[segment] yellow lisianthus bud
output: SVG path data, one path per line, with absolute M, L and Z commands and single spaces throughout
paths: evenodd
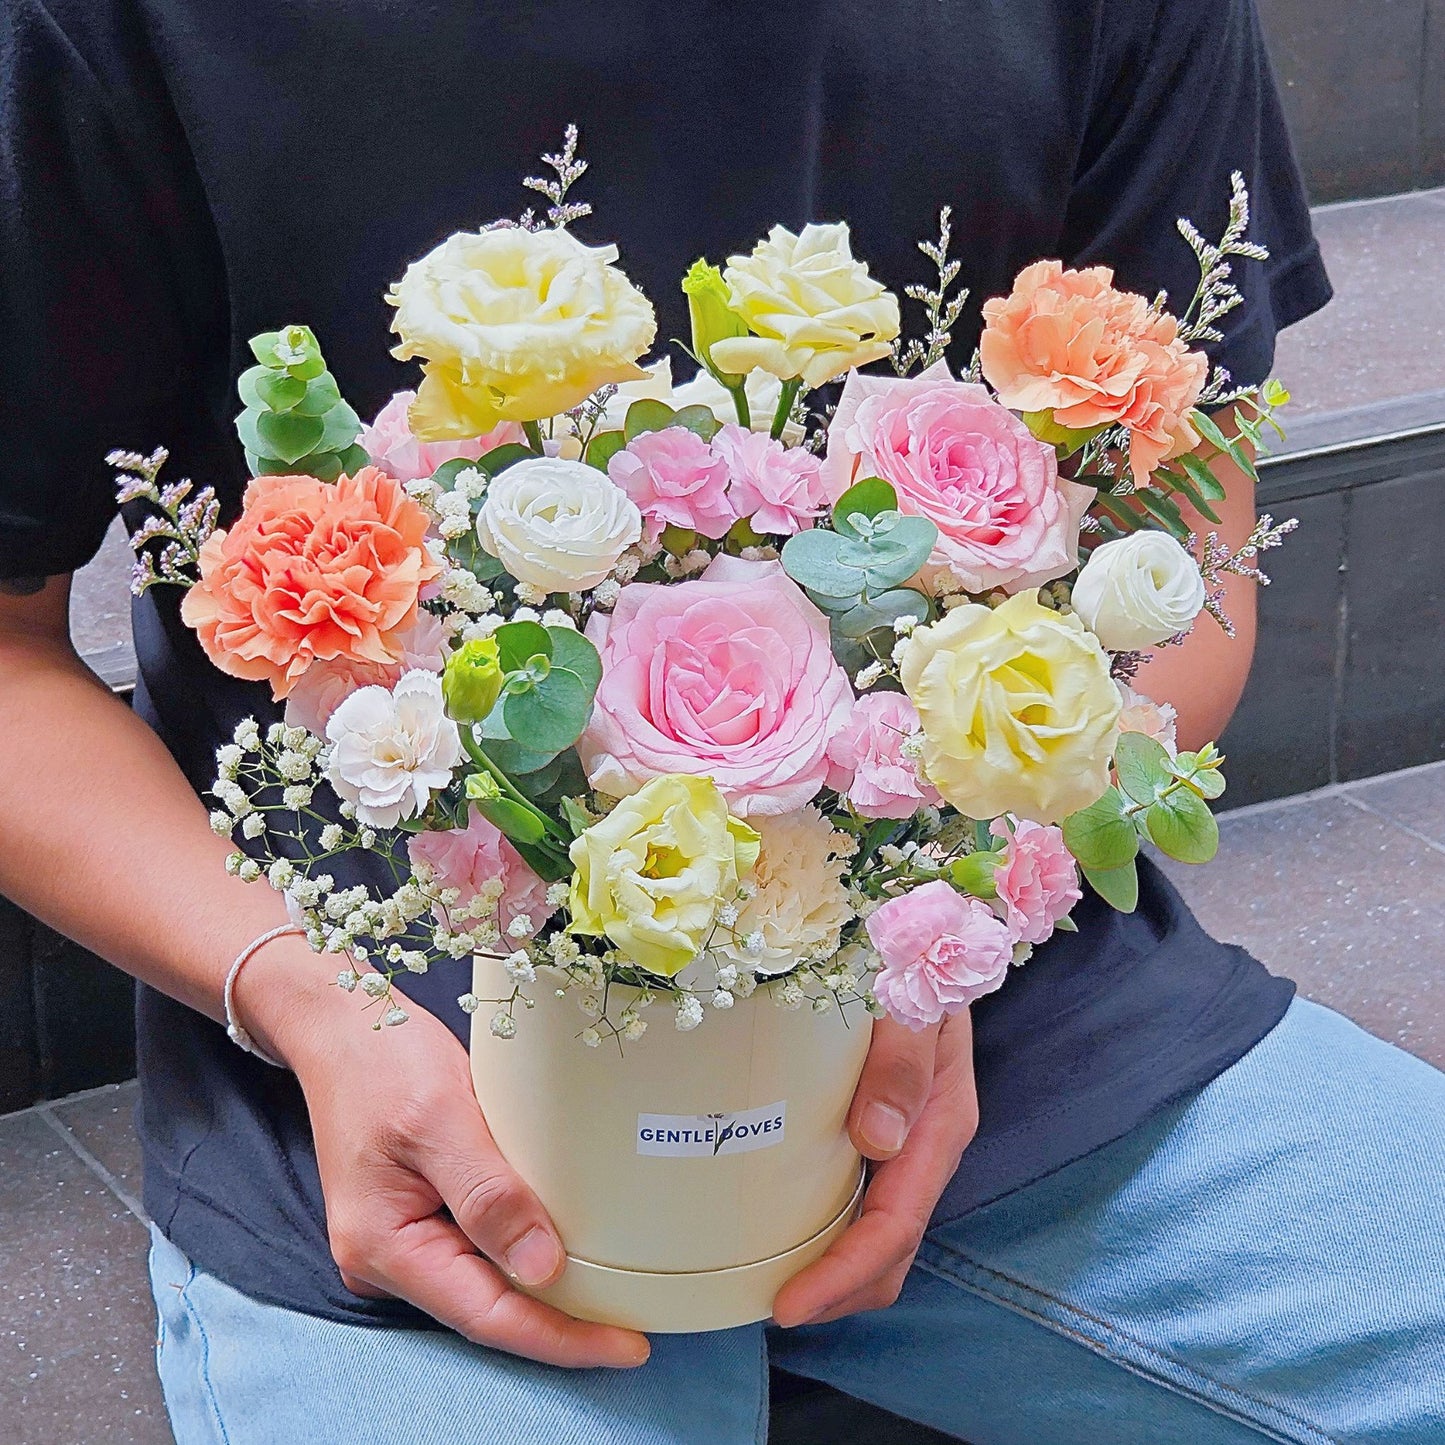
M 682 288 L 688 299 L 694 355 L 704 365 L 712 368 L 711 348 L 718 340 L 748 336 L 748 327 L 741 317 L 731 309 L 730 291 L 719 268 L 700 258 L 691 267 L 682 281 Z M 743 375 L 714 369 L 714 373 L 725 388 L 735 389 L 743 383 Z
M 923 767 L 928 779 L 949 803 L 967 816 L 986 820 L 1006 813 L 1048 824 L 1092 803 L 1106 790 L 1121 703 L 1106 653 L 1077 617 L 1062 615 L 1040 604 L 1035 591 L 1024 591 L 993 608 L 973 603 L 956 608 L 935 624 L 915 629 L 903 650 L 899 672 L 904 688 L 918 711 L 923 733 Z
M 505 679 L 495 638 L 487 637 L 466 642 L 447 659 L 442 675 L 442 689 L 447 715 L 461 724 L 479 723 L 487 717 L 499 698 Z
M 761 848 L 758 832 L 729 814 L 725 800 L 710 778 L 673 774 L 653 779 L 573 840 L 569 853 L 575 868 L 570 897 L 573 933 L 608 937 L 626 958 L 663 978 L 675 976 L 697 955 L 714 925 L 719 906 L 736 898 L 740 881 L 752 871 Z

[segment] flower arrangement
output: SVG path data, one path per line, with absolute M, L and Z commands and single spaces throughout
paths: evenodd
M 421 362 L 421 379 L 364 426 L 342 396 L 311 330 L 297 324 L 254 338 L 237 427 L 252 475 L 240 514 L 223 527 L 213 492 L 159 480 L 165 454 L 114 453 L 122 502 L 145 504 L 134 586 L 182 585 L 182 615 L 217 668 L 269 686 L 285 720 L 243 722 L 219 753 L 214 830 L 239 841 L 229 869 L 280 890 L 315 948 L 346 957 L 337 982 L 378 1004 L 377 1028 L 406 1019 L 394 980 L 440 960 L 492 954 L 507 982 L 495 997 L 460 996 L 506 1039 L 543 988 L 575 997 L 584 1044 L 640 1039 L 661 1004 L 681 1031 L 761 990 L 788 1008 L 857 1006 L 921 1029 L 995 988 L 1068 918 L 1086 883 L 1118 909 L 1134 907 L 1141 842 L 1187 862 L 1207 862 L 1218 842 L 1209 802 L 1224 789 L 1218 749 L 1177 750 L 1171 709 L 1130 688 L 1143 652 L 1181 640 L 1206 610 L 1222 626 L 1220 577 L 1258 574 L 1253 560 L 1289 530 L 1264 517 L 1242 550 L 1190 535 L 1180 503 L 1217 522 L 1213 451 L 1252 473 L 1252 448 L 1287 395 L 1277 383 L 1240 390 L 1197 349 L 1241 298 L 1229 280 L 1232 258 L 1258 258 L 1239 177 L 1220 245 L 1179 224 L 1200 263 L 1200 287 L 1182 313 L 1116 288 L 1110 270 L 1037 262 L 985 308 L 981 347 L 961 377 L 943 360 L 964 303 L 944 209 L 939 238 L 920 245 L 938 277 L 905 291 L 927 317 L 921 338 L 902 337 L 900 303 L 853 254 L 846 224 L 776 227 L 749 253 L 687 272 L 695 379 L 674 385 L 669 358 L 643 364 L 657 332 L 652 307 L 619 267 L 616 247 L 584 245 L 568 227 L 590 211 L 568 194 L 583 170 L 572 129 L 540 190 L 549 212 L 449 237 L 390 290 L 397 358 Z M 338 885 L 328 865 L 358 848 L 391 861 L 394 890 Z

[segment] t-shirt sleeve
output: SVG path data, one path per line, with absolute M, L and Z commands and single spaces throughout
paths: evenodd
M 1234 259 L 1232 277 L 1245 301 L 1218 323 L 1225 340 L 1207 348 L 1240 385 L 1264 381 L 1273 361 L 1276 332 L 1322 307 L 1333 294 L 1310 223 L 1307 199 L 1286 126 L 1254 0 L 1157 0 L 1141 4 L 1108 4 L 1095 66 L 1092 107 L 1066 217 L 1063 251 L 1070 265 L 1113 265 L 1119 284 L 1149 296 L 1164 288 L 1175 313 L 1186 307 L 1200 278 L 1194 255 L 1176 228 L 1179 217 L 1191 220 L 1207 240 L 1218 242 L 1228 222 L 1231 172 L 1240 171 L 1248 188 L 1251 217 L 1247 238 L 1269 249 L 1268 262 Z
M 40 576 L 73 570 L 94 556 L 115 509 L 105 453 L 116 447 L 147 451 L 162 443 L 184 450 L 181 434 L 206 405 L 210 367 L 225 367 L 225 301 L 215 237 L 183 135 L 136 18 L 141 7 L 99 0 L 8 0 L 0 6 L 0 577 Z

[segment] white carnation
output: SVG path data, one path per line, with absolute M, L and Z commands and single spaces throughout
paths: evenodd
M 457 725 L 445 714 L 439 676 L 414 669 L 406 673 L 391 690 L 378 686 L 363 687 L 341 702 L 326 726 L 332 748 L 327 775 L 339 795 L 355 806 L 357 819 L 370 827 L 389 828 L 424 811 L 433 793 L 446 787 L 463 756 Z
M 494 479 L 477 520 L 477 534 L 484 549 L 499 561 L 513 578 L 549 592 L 582 591 L 603 581 L 624 552 L 641 538 L 642 516 L 633 501 L 603 473 L 583 463 L 544 456 L 518 462 Z
M 1205 588 L 1198 565 L 1182 545 L 1167 533 L 1150 529 L 1099 545 L 1092 553 L 1076 581 L 1071 599 L 1074 612 L 1109 651 L 1133 651 L 1154 645 L 1187 630 L 1205 604 Z

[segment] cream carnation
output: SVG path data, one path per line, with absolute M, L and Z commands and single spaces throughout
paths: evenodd
M 447 787 L 463 753 L 456 724 L 445 715 L 440 680 L 434 673 L 417 670 L 407 672 L 393 688 L 366 686 L 351 694 L 332 713 L 325 732 L 332 746 L 328 771 L 329 780 L 342 799 L 355 805 L 358 820 L 369 827 L 389 828 L 424 811 L 434 793 Z
M 422 358 L 424 379 L 409 413 L 412 431 L 423 442 L 475 437 L 504 421 L 533 421 L 569 410 L 601 386 L 643 377 L 636 360 L 651 346 L 657 326 L 651 305 L 616 266 L 616 247 L 587 247 L 563 229 L 506 228 L 454 235 L 412 265 L 385 298 L 397 309 L 391 328 L 402 340 L 392 351 L 399 359 Z
M 1205 603 L 1205 588 L 1198 565 L 1182 545 L 1166 533 L 1151 528 L 1100 545 L 1093 551 L 1074 585 L 1071 602 L 1075 612 L 1111 652 L 1144 649 L 1188 630 Z
M 798 236 L 777 224 L 749 255 L 731 257 L 723 274 L 730 291 L 733 310 L 745 321 L 754 335 L 719 339 L 712 344 L 711 361 L 723 372 L 745 375 L 757 367 L 783 380 L 799 378 L 811 389 L 847 371 L 888 356 L 901 326 L 897 299 L 868 274 L 867 266 L 853 257 L 846 224 L 807 225 Z
M 841 930 L 852 917 L 843 876 L 847 865 L 840 853 L 851 841 L 836 831 L 816 808 L 809 806 L 794 813 L 758 816 L 751 820 L 761 840 L 761 851 L 751 879 L 758 891 L 741 907 L 730 938 L 719 932 L 714 952 L 719 962 L 729 962 L 766 976 L 787 971 L 804 959 L 828 957 L 837 951 Z M 749 952 L 744 941 L 755 936 L 762 939 L 762 952 Z
M 499 560 L 513 578 L 551 593 L 585 590 L 596 586 L 608 575 L 622 554 L 642 536 L 642 518 L 638 509 L 625 493 L 597 469 L 576 461 L 547 457 L 524 460 L 504 470 L 491 482 L 476 523 L 482 548 Z

